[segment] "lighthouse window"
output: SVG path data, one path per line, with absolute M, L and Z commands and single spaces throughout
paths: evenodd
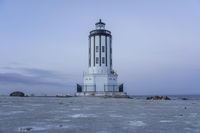
M 105 57 L 102 57 L 102 64 L 106 63 L 105 62 Z
M 96 64 L 98 64 L 99 60 L 98 61 L 98 57 L 96 57 Z
M 102 46 L 102 52 L 106 51 L 104 50 L 104 46 Z
M 100 47 L 96 46 L 96 52 L 100 51 L 97 49 Z

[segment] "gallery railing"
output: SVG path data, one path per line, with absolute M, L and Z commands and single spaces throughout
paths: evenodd
M 86 92 L 96 92 L 96 85 L 82 85 L 83 91 Z
M 97 85 L 81 85 L 77 84 L 77 92 L 123 92 L 123 84 L 117 85 L 104 85 L 104 91 L 97 91 L 96 86 Z

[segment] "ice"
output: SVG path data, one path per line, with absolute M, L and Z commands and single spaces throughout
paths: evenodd
M 62 120 L 62 122 L 70 122 L 72 120 Z
M 97 115 L 93 114 L 73 114 L 75 115 L 70 115 L 70 117 L 75 118 L 82 118 L 93 117 L 97 117 Z
M 73 111 L 80 110 L 82 109 L 76 108 L 72 108 Z
M 25 111 L 11 111 L 9 112 L 1 112 L 0 115 L 12 115 L 20 113 L 23 113 Z
M 141 126 L 145 126 L 146 124 L 142 121 L 129 121 L 129 125 L 132 126 L 137 126 L 137 127 Z
M 47 131 L 51 129 L 62 128 L 69 128 L 69 126 L 67 125 L 48 125 L 40 126 L 36 126 L 32 125 L 34 126 L 20 127 L 18 130 L 18 132 L 22 132 L 37 131 L 42 131 L 47 130 Z
M 196 117 L 198 114 L 199 113 L 190 113 L 190 117 Z
M 27 127 L 20 127 L 18 130 L 18 131 L 23 133 L 24 132 L 34 131 L 38 131 L 47 130 L 48 128 L 43 127 L 29 126 Z
M 111 113 L 110 117 L 114 117 L 118 118 L 123 117 L 122 115 L 112 114 Z
M 174 121 L 171 120 L 160 120 L 161 123 L 170 123 Z
M 149 101 L 141 98 L 139 99 L 126 99 L 90 97 L 75 97 L 67 98 L 45 97 L 24 97 L 20 98 L 10 97 L 0 97 L 0 133 L 19 133 L 23 132 L 38 133 L 105 133 L 174 133 L 200 133 L 200 99 L 186 100 L 152 101 L 154 100 Z
M 106 131 L 99 131 L 96 133 L 110 133 L 112 132 Z

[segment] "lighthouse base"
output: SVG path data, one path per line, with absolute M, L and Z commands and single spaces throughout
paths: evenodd
M 83 77 L 84 81 L 82 85 L 78 84 L 77 85 L 77 90 L 75 95 L 78 96 L 96 96 L 113 97 L 125 97 L 127 96 L 123 89 L 123 84 L 118 84 L 117 79 L 118 75 L 116 73 L 112 72 L 113 73 L 84 73 Z
M 117 85 L 104 85 L 103 88 L 98 88 L 103 91 L 99 91 L 96 89 L 96 85 L 83 85 L 77 84 L 77 90 L 75 95 L 78 96 L 101 96 L 116 97 L 127 97 L 127 95 L 128 94 L 124 93 L 123 84 Z
M 107 97 L 122 98 L 128 98 L 128 95 L 126 93 L 122 92 L 76 92 L 76 94 L 74 95 L 79 96 L 92 96 L 103 97 Z

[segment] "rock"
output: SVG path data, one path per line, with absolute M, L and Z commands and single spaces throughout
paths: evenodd
M 31 131 L 33 129 L 30 127 L 25 129 L 28 131 Z
M 181 98 L 181 100 L 188 100 L 188 98 Z
M 59 101 L 59 104 L 63 104 L 62 100 L 60 103 Z
M 13 92 L 9 95 L 12 96 L 24 97 L 26 95 L 24 93 L 19 91 L 14 91 L 16 92 Z
M 62 123 L 61 125 L 60 123 L 59 127 L 63 127 Z
M 167 96 L 149 96 L 151 97 L 147 97 L 146 100 L 172 100 Z
M 33 128 L 31 127 L 22 127 L 24 128 L 20 128 L 19 131 L 21 132 L 25 132 L 32 131 Z
M 167 96 L 162 97 L 165 99 L 163 100 L 172 100 Z

